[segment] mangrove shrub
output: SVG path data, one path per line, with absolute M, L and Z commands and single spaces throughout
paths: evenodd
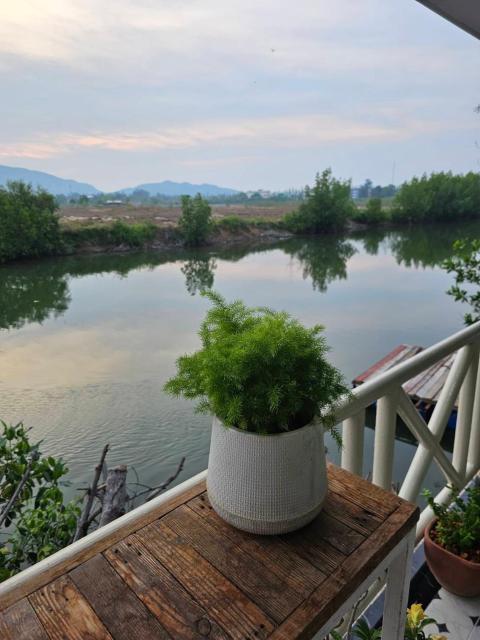
M 31 185 L 20 182 L 9 182 L 6 188 L 0 187 L 0 263 L 13 259 L 53 254 L 57 252 L 60 246 L 60 235 L 59 222 L 56 213 L 57 206 L 54 196 L 41 189 L 34 191 Z
M 392 208 L 392 219 L 396 222 L 425 222 L 452 221 L 464 218 L 480 216 L 480 174 L 472 172 L 462 175 L 454 175 L 450 172 L 433 173 L 428 177 L 425 173 L 421 178 L 416 177 L 402 185 L 395 196 Z
M 340 181 L 333 177 L 331 169 L 325 169 L 321 174 L 317 174 L 314 186 L 305 188 L 304 200 L 298 210 L 286 216 L 285 221 L 288 228 L 297 233 L 303 233 L 314 234 L 337 231 L 344 228 L 349 218 L 353 215 L 355 207 L 351 197 L 351 188 L 350 181 Z
M 189 246 L 198 246 L 205 243 L 212 226 L 212 215 L 211 208 L 207 201 L 202 198 L 201 194 L 197 194 L 193 199 L 189 196 L 182 196 L 182 213 L 178 223 L 180 231 L 184 239 L 185 244 Z

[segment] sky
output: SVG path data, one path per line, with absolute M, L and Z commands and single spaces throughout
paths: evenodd
M 335 175 L 358 184 L 369 178 L 379 184 L 399 183 L 415 174 L 440 170 L 480 170 L 480 115 L 473 110 L 480 101 L 480 42 L 412 0 L 111 0 L 0 0 L 0 164 L 25 167 L 88 182 L 107 192 L 141 183 L 168 180 L 213 183 L 242 190 L 299 188 L 312 181 L 316 172 L 330 166 Z

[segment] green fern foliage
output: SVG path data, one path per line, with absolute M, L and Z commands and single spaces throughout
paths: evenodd
M 229 303 L 216 292 L 208 291 L 202 293 L 212 303 L 199 332 L 203 348 L 193 354 L 181 356 L 177 362 L 177 375 L 166 383 L 165 390 L 172 394 L 198 400 L 197 410 L 217 415 L 225 425 L 257 433 L 278 433 L 304 426 L 316 415 L 328 413 L 337 399 L 348 391 L 341 375 L 326 359 L 328 348 L 320 326 L 306 328 L 284 312 L 277 312 L 267 308 L 249 308 L 239 300 Z

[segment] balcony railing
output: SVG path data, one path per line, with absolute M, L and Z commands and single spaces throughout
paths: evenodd
M 372 482 L 387 490 L 391 490 L 395 442 L 396 419 L 399 415 L 418 442 L 418 447 L 399 492 L 400 496 L 407 500 L 416 501 L 424 485 L 426 475 L 434 460 L 445 476 L 445 486 L 435 498 L 436 502 L 447 504 L 451 497 L 450 484 L 461 490 L 480 469 L 480 379 L 479 364 L 480 342 L 480 322 L 477 322 L 414 356 L 353 390 L 351 397 L 345 399 L 336 407 L 336 421 L 343 424 L 343 447 L 341 464 L 343 468 L 356 474 L 362 474 L 363 468 L 365 418 L 365 408 L 377 401 L 373 459 Z M 404 390 L 402 385 L 447 356 L 456 352 L 456 356 L 428 425 Z M 458 397 L 458 411 L 452 461 L 448 459 L 440 443 Z M 422 537 L 425 526 L 434 517 L 429 507 L 421 515 L 417 530 L 417 539 Z

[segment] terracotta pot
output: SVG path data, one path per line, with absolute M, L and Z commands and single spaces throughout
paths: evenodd
M 424 535 L 424 547 L 427 563 L 432 573 L 438 582 L 448 591 L 456 595 L 463 597 L 474 597 L 480 595 L 480 564 L 466 560 L 444 549 L 431 539 L 430 532 L 436 523 L 436 519 L 426 527 Z

